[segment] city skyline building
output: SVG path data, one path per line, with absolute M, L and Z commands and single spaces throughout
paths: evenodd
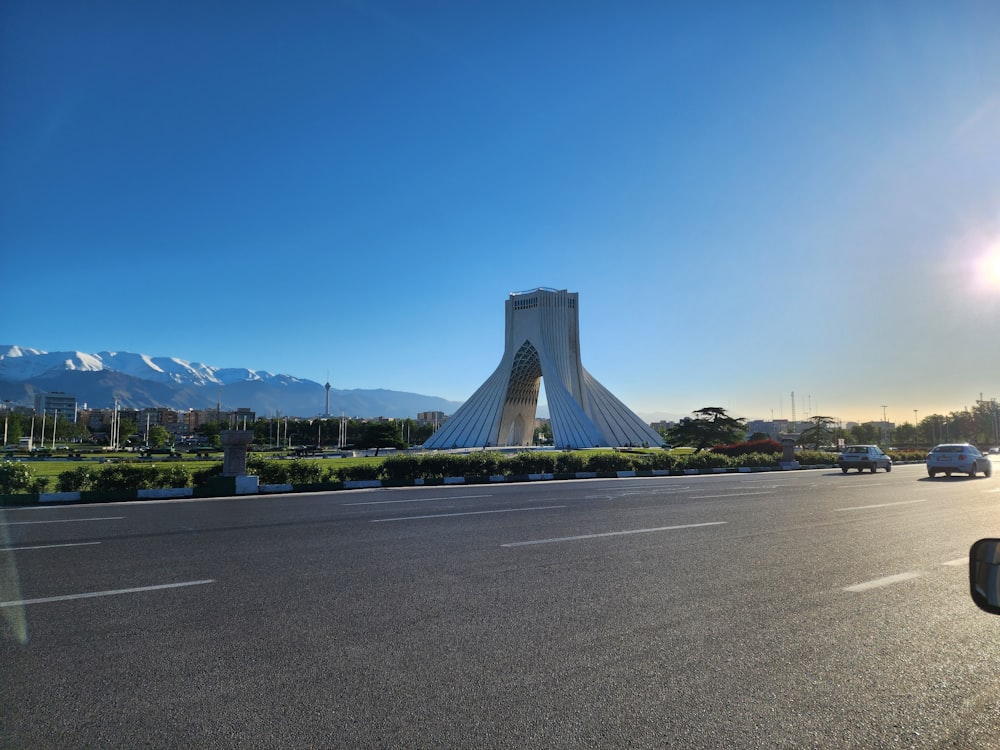
M 486 381 L 423 445 L 429 449 L 518 446 L 531 445 L 533 437 L 540 387 L 544 384 L 554 445 L 561 448 L 662 445 L 664 439 L 591 375 L 582 365 L 579 342 L 578 293 L 539 287 L 529 291 L 511 293 L 505 303 L 505 349 L 500 364 Z

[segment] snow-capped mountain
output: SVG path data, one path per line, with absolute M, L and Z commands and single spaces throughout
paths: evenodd
M 0 380 L 23 380 L 63 371 L 91 372 L 112 371 L 150 381 L 188 385 L 222 385 L 251 380 L 269 380 L 279 377 L 265 371 L 257 371 L 240 368 L 215 368 L 198 362 L 190 362 L 174 357 L 155 357 L 127 352 L 111 352 L 105 351 L 94 354 L 79 352 L 49 352 L 15 346 L 0 346 Z
M 11 345 L 0 345 L 0 398 L 15 404 L 32 405 L 35 393 L 59 391 L 74 394 L 78 403 L 104 409 L 117 402 L 127 408 L 164 407 L 178 410 L 215 408 L 221 399 L 226 408 L 247 407 L 263 416 L 276 414 L 309 417 L 326 412 L 326 392 L 324 386 L 313 381 L 244 368 L 218 368 L 173 357 L 155 357 L 127 352 L 50 352 Z M 360 417 L 414 417 L 420 411 L 441 411 L 452 414 L 461 403 L 431 396 L 381 389 L 330 390 L 330 414 Z

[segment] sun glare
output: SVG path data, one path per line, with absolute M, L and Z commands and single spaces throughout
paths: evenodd
M 997 249 L 987 255 L 984 263 L 986 276 L 990 284 L 996 288 L 1000 288 L 1000 249 Z

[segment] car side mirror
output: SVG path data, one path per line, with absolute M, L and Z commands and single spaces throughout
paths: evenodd
M 973 601 L 981 609 L 992 614 L 1000 615 L 1000 539 L 994 538 L 986 538 L 977 541 L 971 546 L 969 560 L 970 590 Z

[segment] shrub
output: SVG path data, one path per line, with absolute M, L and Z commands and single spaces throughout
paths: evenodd
M 733 459 L 733 463 L 741 467 L 768 467 L 777 466 L 780 462 L 782 453 L 778 452 L 774 453 L 751 453 L 745 454 Z
M 677 457 L 666 451 L 657 451 L 648 455 L 648 460 L 649 468 L 653 470 L 667 470 L 672 471 L 677 469 L 679 461 Z
M 837 462 L 838 454 L 823 451 L 803 450 L 796 453 L 796 459 L 800 464 L 809 465 L 833 464 Z
M 189 471 L 182 466 L 172 465 L 171 466 L 159 467 L 158 480 L 160 488 L 181 488 L 190 486 L 191 478 Z
M 321 466 L 314 462 L 297 459 L 287 463 L 287 474 L 289 483 L 294 485 L 299 484 L 313 484 L 320 483 L 323 479 L 323 470 Z
M 500 469 L 501 459 L 495 451 L 477 451 L 469 454 L 463 457 L 465 465 L 461 475 L 465 476 L 480 477 L 494 475 L 500 473 Z
M 56 489 L 60 492 L 70 492 L 87 491 L 92 489 L 97 473 L 93 467 L 89 466 L 81 466 L 71 470 L 63 472 L 58 475 Z
M 223 464 L 220 462 L 199 470 L 195 470 L 192 474 L 192 482 L 194 487 L 201 487 L 207 484 L 211 479 L 222 474 Z
M 19 494 L 44 492 L 48 482 L 46 478 L 35 477 L 34 473 L 30 467 L 21 462 L 1 461 L 0 466 L 0 494 Z
M 732 465 L 730 458 L 724 454 L 702 451 L 682 458 L 683 460 L 683 468 L 690 469 L 703 469 L 726 468 Z
M 571 451 L 563 451 L 556 456 L 555 463 L 555 472 L 563 474 L 574 474 L 578 472 L 586 471 L 586 461 L 584 456 L 579 453 Z
M 556 464 L 555 456 L 550 453 L 534 453 L 527 451 L 521 451 L 505 459 L 501 464 L 503 473 L 510 476 L 549 473 L 554 473 Z
M 404 481 L 415 478 L 419 476 L 418 472 L 420 465 L 421 456 L 414 456 L 398 454 L 389 456 L 381 463 L 381 478 L 390 481 Z
M 634 469 L 633 458 L 631 455 L 611 451 L 589 454 L 586 465 L 589 471 L 602 472 L 629 471 Z
M 354 481 L 373 480 L 378 479 L 381 468 L 380 464 L 359 464 L 357 465 L 340 467 L 327 475 L 329 479 L 335 479 L 337 481 Z
M 926 450 L 902 450 L 889 453 L 894 461 L 911 461 L 920 462 L 925 461 L 928 451 Z
M 769 454 L 782 452 L 782 445 L 775 440 L 769 438 L 762 440 L 758 440 L 726 445 L 721 445 L 711 448 L 712 452 L 734 457 L 754 453 Z

